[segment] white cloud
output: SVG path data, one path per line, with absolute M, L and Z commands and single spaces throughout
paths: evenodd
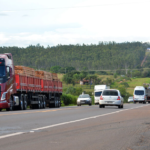
M 35 44 L 39 43 L 45 46 L 49 45 L 66 44 L 72 44 L 83 43 L 87 44 L 96 43 L 96 44 L 100 41 L 114 41 L 118 42 L 129 41 L 150 41 L 149 34 L 149 5 L 146 1 L 136 0 L 104 0 L 106 1 L 100 0 L 66 0 L 62 1 L 58 0 L 53 1 L 45 0 L 41 1 L 37 0 L 27 0 L 20 4 L 19 0 L 15 0 L 12 2 L 4 1 L 0 8 L 4 12 L 0 12 L 0 16 L 9 15 L 6 17 L 1 17 L 1 22 L 0 26 L 1 30 L 0 37 L 0 46 L 27 46 L 30 44 Z M 67 7 L 69 6 L 73 6 L 77 8 L 55 9 L 54 10 L 42 9 L 41 10 L 38 8 L 50 8 Z M 35 9 L 39 9 L 40 10 L 33 11 L 28 9 Z M 86 6 L 84 7 L 78 7 L 80 6 Z

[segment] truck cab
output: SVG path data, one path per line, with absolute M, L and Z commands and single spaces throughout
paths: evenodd
M 15 83 L 14 68 L 12 56 L 10 53 L 6 53 L 4 54 L 0 54 L 0 111 L 2 108 L 9 109 L 10 107 L 10 105 L 11 95 L 15 93 L 16 92 Z

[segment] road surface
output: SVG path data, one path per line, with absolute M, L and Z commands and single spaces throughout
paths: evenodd
M 52 150 L 118 150 L 150 150 L 150 104 L 124 104 L 124 109 L 119 109 L 116 107 L 111 107 L 99 108 L 98 105 L 75 107 L 77 106 L 48 109 L 41 109 L 21 111 L 4 112 L 0 112 L 0 150 L 41 150 L 49 149 Z

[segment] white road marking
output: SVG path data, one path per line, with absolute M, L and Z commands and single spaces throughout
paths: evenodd
M 15 133 L 6 135 L 0 136 L 0 140 L 1 139 L 14 136 L 23 134 L 25 132 L 19 132 Z
M 35 131 L 36 131 L 45 129 L 54 127 L 67 124 L 78 122 L 86 120 L 93 119 L 100 117 L 109 115 L 117 113 L 128 110 L 135 109 L 142 107 L 143 107 L 145 106 L 141 106 L 137 107 L 128 109 L 125 109 L 114 112 L 109 113 L 100 115 L 90 117 L 77 120 L 66 122 L 52 125 L 38 128 L 34 129 L 31 129 Z M 150 105 L 145 105 L 148 106 Z
M 31 133 L 35 133 L 33 132 L 36 131 L 40 130 L 54 127 L 67 124 L 78 122 L 86 120 L 93 119 L 100 117 L 109 115 L 117 113 L 128 110 L 135 109 L 146 106 L 150 106 L 150 105 L 143 105 L 145 106 L 134 107 L 136 108 L 125 109 L 114 112 L 109 113 L 100 115 L 90 117 L 77 120 L 66 122 L 52 125 L 43 127 L 30 130 L 30 132 Z M 14 136 L 23 134 L 24 133 L 29 133 L 29 132 L 19 132 L 15 133 L 6 135 L 0 136 L 0 139 L 4 139 L 5 138 Z

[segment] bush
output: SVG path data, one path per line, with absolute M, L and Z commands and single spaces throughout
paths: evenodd
M 128 97 L 130 96 L 128 92 L 127 93 L 126 89 L 124 85 L 120 85 L 119 87 L 118 85 L 118 90 L 119 90 L 124 99 L 124 103 L 127 103 Z
M 77 102 L 76 104 L 78 96 L 74 96 L 70 94 L 62 94 L 61 99 L 61 101 L 65 104 L 63 105 L 75 104 L 76 106 Z

